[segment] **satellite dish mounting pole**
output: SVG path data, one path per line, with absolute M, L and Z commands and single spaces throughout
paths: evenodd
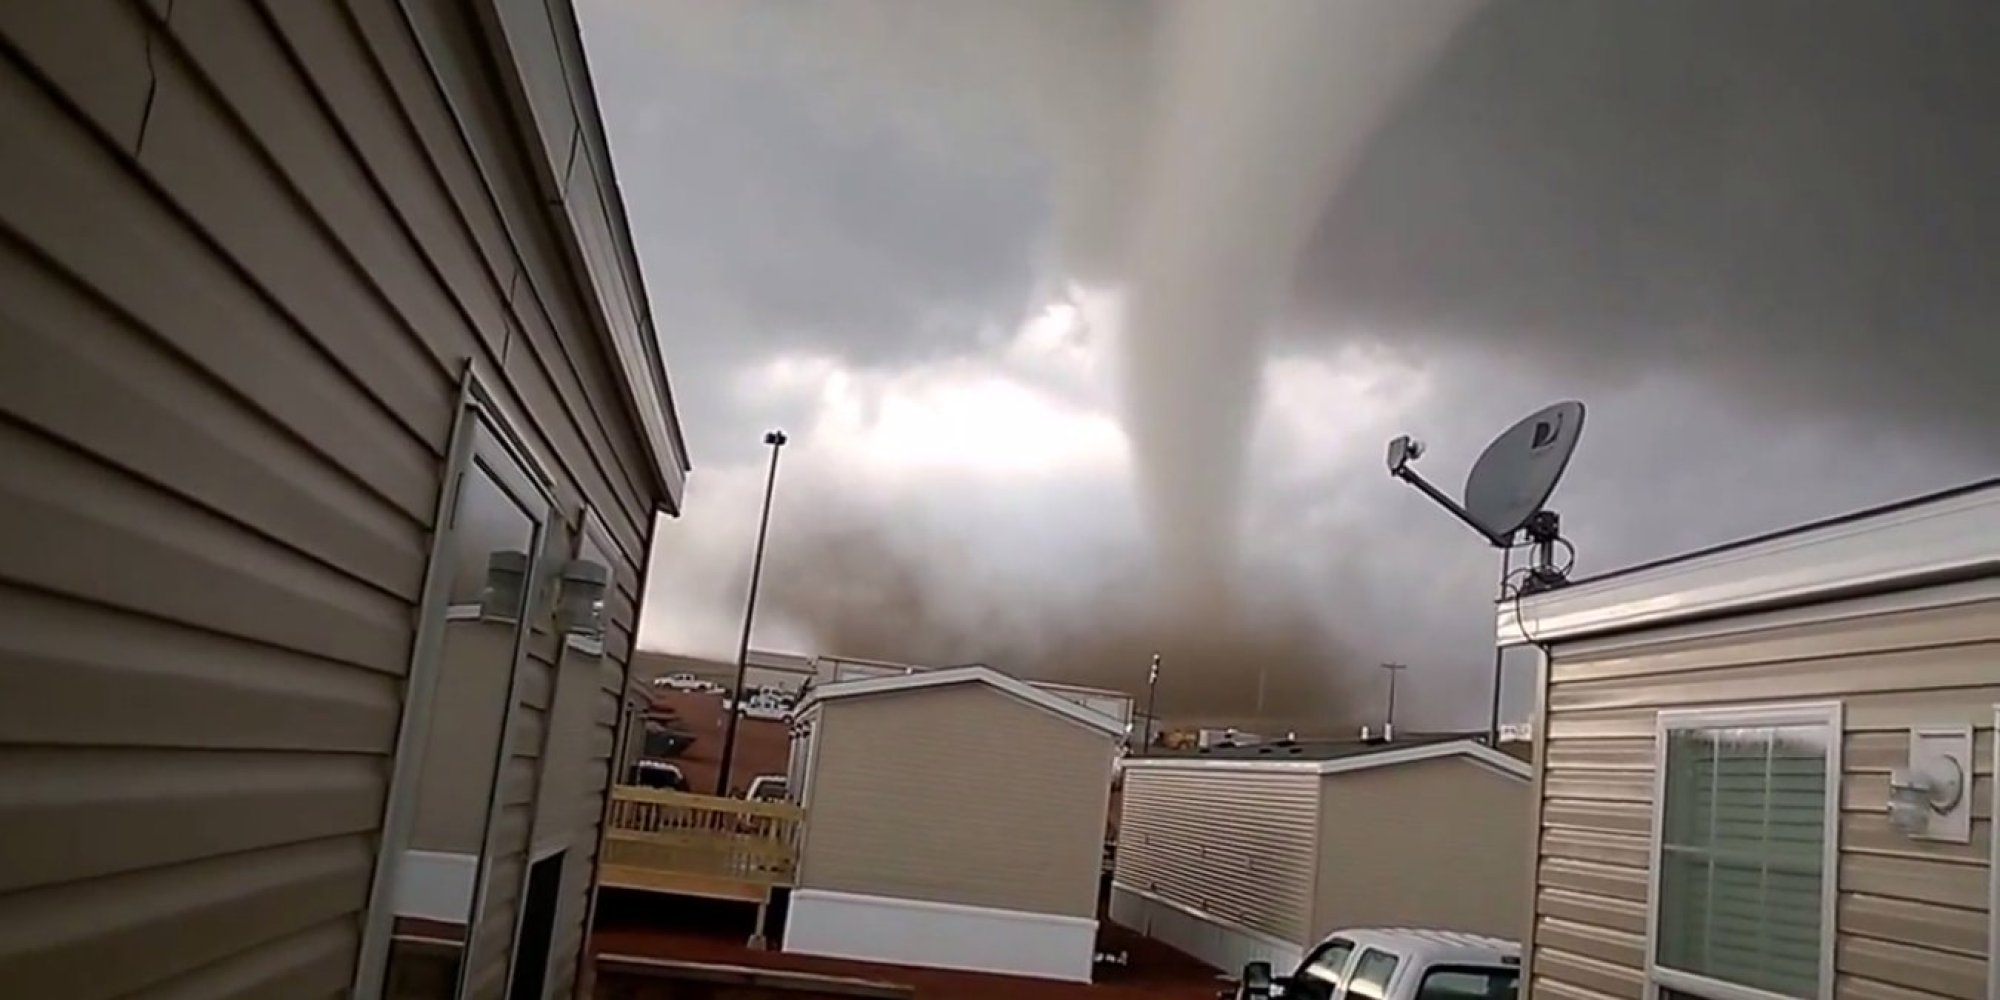
M 1491 695 L 1487 746 L 1498 749 L 1501 720 L 1502 693 L 1505 659 L 1505 647 L 1496 641 L 1494 651 L 1491 685 Z M 1511 549 L 1501 548 L 1501 568 L 1496 590 L 1496 606 L 1507 598 L 1507 583 L 1511 570 Z

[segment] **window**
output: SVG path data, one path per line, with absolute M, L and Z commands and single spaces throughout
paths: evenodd
M 1363 953 L 1355 967 L 1348 985 L 1346 996 L 1371 1000 L 1383 1000 L 1400 961 L 1397 956 L 1380 950 L 1370 949 Z
M 1334 938 L 1323 944 L 1301 964 L 1286 995 L 1290 998 L 1303 998 L 1307 1000 L 1329 1000 L 1339 989 L 1354 949 L 1354 944 L 1346 939 Z
M 1517 1000 L 1519 975 L 1518 970 L 1488 967 L 1456 967 L 1440 966 L 1426 971 L 1416 994 L 1416 1000 Z
M 1661 806 L 1657 815 L 1650 974 L 1663 1000 L 1757 1000 L 1761 998 L 1819 999 L 1829 994 L 1831 878 L 1826 866 L 1838 810 L 1838 705 L 1824 705 L 1716 712 L 1661 713 L 1659 747 Z

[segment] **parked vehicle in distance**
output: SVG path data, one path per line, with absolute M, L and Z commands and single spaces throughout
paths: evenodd
M 782 703 L 752 700 L 747 702 L 743 713 L 746 718 L 764 721 L 784 721 L 791 716 L 791 707 Z
M 1394 928 L 1342 930 L 1330 935 L 1314 948 L 1291 974 L 1278 978 L 1267 961 L 1246 964 L 1235 997 L 1245 1000 L 1518 1000 L 1520 973 L 1520 949 L 1516 943 L 1482 935 L 1446 931 Z
M 742 714 L 747 718 L 768 721 L 782 721 L 789 717 L 793 704 L 792 698 L 780 691 L 766 688 L 759 689 L 742 701 Z M 725 712 L 736 709 L 736 704 L 732 699 L 724 698 Z
M 768 774 L 755 776 L 746 790 L 744 797 L 747 801 L 766 802 L 782 802 L 786 800 L 788 793 L 787 777 L 783 775 Z
M 699 690 L 706 682 L 697 678 L 691 673 L 682 672 L 656 678 L 653 682 L 654 686 L 667 688 L 675 690 Z
M 676 791 L 689 791 L 689 785 L 681 769 L 676 765 L 654 760 L 642 759 L 634 765 L 634 784 L 644 787 L 666 789 Z

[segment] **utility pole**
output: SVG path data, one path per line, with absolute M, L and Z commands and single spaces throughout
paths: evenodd
M 1148 678 L 1148 692 L 1143 730 L 1141 754 L 1150 754 L 1151 738 L 1155 715 L 1156 692 L 1162 657 L 1156 652 L 1152 655 Z
M 764 442 L 771 449 L 768 475 L 756 545 L 736 667 L 735 682 L 731 693 L 724 745 L 719 767 L 715 795 L 727 798 L 739 721 L 743 713 L 743 700 L 747 674 L 747 660 L 769 522 L 780 451 L 788 439 L 783 430 L 772 430 L 765 435 Z
M 1394 717 L 1396 702 L 1396 694 L 1398 675 L 1407 669 L 1407 664 L 1392 662 L 1387 662 L 1380 665 L 1382 669 L 1388 672 L 1389 678 L 1387 712 L 1384 735 L 1386 739 L 1393 741 L 1394 731 Z

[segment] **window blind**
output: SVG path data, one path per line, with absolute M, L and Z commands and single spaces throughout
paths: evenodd
M 1819 995 L 1829 735 L 1819 725 L 1669 729 L 1661 843 L 1656 960 L 1662 967 L 1807 1000 Z

